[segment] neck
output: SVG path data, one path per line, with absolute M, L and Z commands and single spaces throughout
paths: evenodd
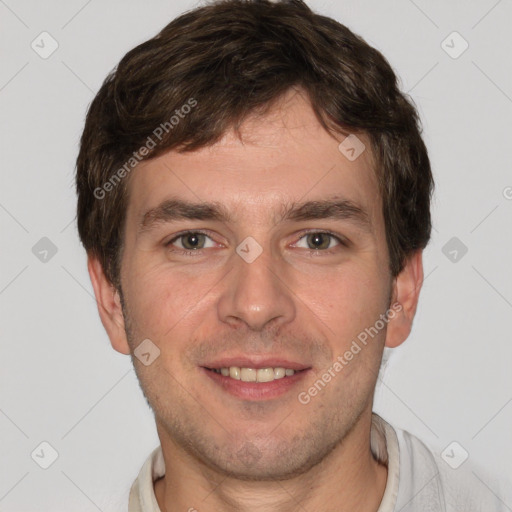
M 281 481 L 250 481 L 237 479 L 234 475 L 228 475 L 215 471 L 189 455 L 159 431 L 166 468 L 166 475 L 154 483 L 156 499 L 162 512 L 174 512 L 181 511 L 214 512 L 221 510 L 228 512 L 295 512 L 299 504 L 304 509 L 343 512 L 358 510 L 365 512 L 377 512 L 385 489 L 387 478 L 387 467 L 375 460 L 370 449 L 371 411 L 359 418 L 358 422 L 342 441 L 320 463 L 301 475 Z

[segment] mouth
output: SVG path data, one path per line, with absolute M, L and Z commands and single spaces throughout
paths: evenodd
M 278 367 L 254 368 L 231 366 L 230 367 L 214 368 L 205 368 L 207 369 L 228 378 L 245 382 L 269 382 L 293 376 L 296 372 L 298 373 L 306 370 L 295 370 L 290 368 Z
M 289 392 L 299 384 L 312 369 L 301 364 L 281 361 L 271 364 L 270 362 L 258 363 L 247 361 L 240 361 L 236 364 L 225 362 L 214 363 L 199 367 L 207 377 L 223 391 L 237 398 L 248 400 L 267 400 L 280 397 Z

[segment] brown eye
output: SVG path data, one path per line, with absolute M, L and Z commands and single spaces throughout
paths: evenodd
M 350 247 L 350 241 L 342 235 L 335 234 L 329 231 L 302 231 L 299 239 L 291 246 L 307 250 L 311 254 L 320 255 L 322 254 L 329 255 L 342 249 Z
M 308 248 L 315 250 L 321 249 L 328 249 L 330 245 L 331 240 L 333 236 L 327 233 L 319 232 L 317 233 L 311 233 L 306 236 Z
M 188 250 L 193 249 L 201 249 L 204 244 L 205 240 L 205 235 L 201 233 L 189 233 L 184 235 L 179 238 L 182 238 L 182 244 L 184 248 Z
M 187 251 L 201 250 L 202 249 L 207 248 L 207 242 L 210 238 L 206 234 L 199 232 L 187 232 L 180 235 L 169 241 L 166 245 L 171 246 Z M 211 243 L 209 247 L 213 246 Z

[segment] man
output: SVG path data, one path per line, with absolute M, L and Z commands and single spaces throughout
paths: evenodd
M 378 511 L 505 510 L 504 502 L 483 486 L 470 495 L 468 475 L 454 473 L 417 438 L 392 426 L 372 412 L 373 397 L 384 348 L 401 345 L 410 333 L 423 279 L 422 252 L 431 235 L 430 201 L 434 183 L 415 108 L 398 89 L 396 76 L 383 56 L 344 26 L 312 12 L 303 2 L 224 0 L 190 11 L 170 23 L 160 34 L 129 52 L 106 80 L 89 108 L 77 163 L 78 225 L 103 325 L 115 350 L 131 356 L 144 394 L 154 413 L 161 445 L 152 452 L 131 489 L 129 511 Z

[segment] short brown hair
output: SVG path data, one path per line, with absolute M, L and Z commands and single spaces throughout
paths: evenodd
M 419 117 L 411 99 L 399 91 L 396 75 L 383 55 L 336 20 L 315 13 L 301 0 L 220 0 L 181 15 L 165 27 L 159 34 L 128 52 L 106 79 L 89 107 L 77 160 L 76 182 L 78 197 L 77 219 L 79 235 L 86 251 L 98 257 L 110 282 L 120 287 L 120 270 L 129 179 L 123 179 L 137 161 L 151 158 L 171 149 L 190 151 L 215 143 L 230 128 L 237 130 L 248 114 L 265 111 L 291 88 L 298 87 L 306 93 L 317 117 L 325 129 L 344 133 L 366 133 L 369 137 L 382 200 L 391 276 L 399 275 L 410 252 L 427 246 L 431 230 L 430 202 L 434 185 L 427 151 L 421 136 Z M 180 117 L 178 124 L 170 122 L 187 105 L 194 105 L 193 111 Z M 146 153 L 150 139 L 157 143 Z

